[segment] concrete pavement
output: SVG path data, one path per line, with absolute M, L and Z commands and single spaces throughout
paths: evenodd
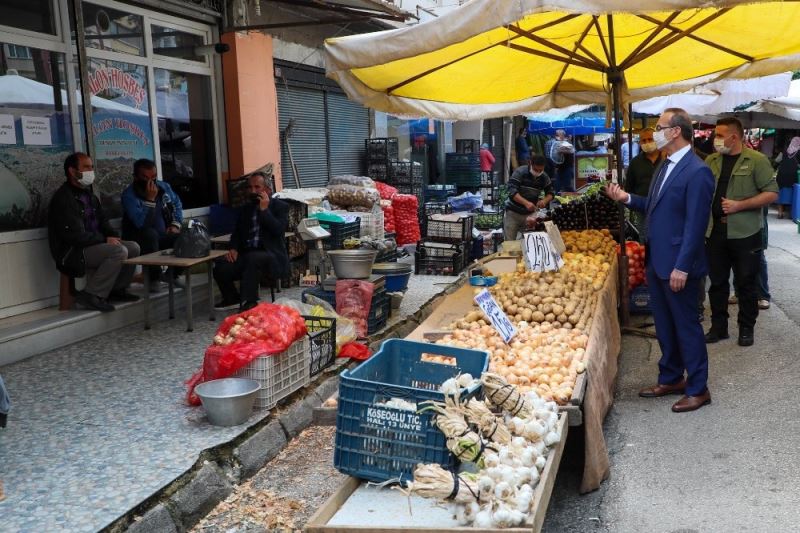
M 639 388 L 655 382 L 660 351 L 655 340 L 628 335 L 624 337 L 615 402 L 604 426 L 612 462 L 611 478 L 596 492 L 581 497 L 577 493 L 580 465 L 562 464 L 544 531 L 549 533 L 576 532 L 721 533 L 746 531 L 759 532 L 800 532 L 800 449 L 797 444 L 800 433 L 797 385 L 800 381 L 800 240 L 795 223 L 770 216 L 770 247 L 767 254 L 773 306 L 761 312 L 755 332 L 756 344 L 746 349 L 736 345 L 735 307 L 729 328 L 732 338 L 710 346 L 710 382 L 713 404 L 694 413 L 673 414 L 669 407 L 678 398 L 642 399 L 637 394 Z

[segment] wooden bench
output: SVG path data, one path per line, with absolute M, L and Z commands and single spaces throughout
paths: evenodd
M 74 295 L 76 291 L 75 286 L 75 278 L 60 272 L 59 303 L 59 310 L 63 311 L 72 309 L 74 305 Z

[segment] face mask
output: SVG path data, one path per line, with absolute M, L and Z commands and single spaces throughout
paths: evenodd
M 92 171 L 85 171 L 81 172 L 81 177 L 77 181 L 81 186 L 86 187 L 91 186 L 95 179 L 95 173 L 92 169 Z
M 646 153 L 651 153 L 657 150 L 657 146 L 655 142 L 646 142 L 640 144 L 641 149 Z
M 721 138 L 714 138 L 714 147 L 717 152 L 723 155 L 729 155 L 732 149 L 733 148 L 725 146 L 725 141 Z
M 653 136 L 656 146 L 656 148 L 660 150 L 664 148 L 665 146 L 669 144 L 670 140 L 667 140 L 665 136 L 665 131 L 656 131 Z
M 534 177 L 539 177 L 545 172 L 541 171 L 541 172 L 531 171 L 531 172 Z

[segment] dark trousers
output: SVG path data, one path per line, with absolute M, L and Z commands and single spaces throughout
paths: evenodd
M 708 377 L 708 355 L 703 332 L 697 312 L 697 297 L 700 280 L 689 278 L 683 290 L 676 292 L 671 290 L 669 280 L 658 279 L 651 266 L 647 270 L 648 286 L 650 293 L 657 338 L 663 355 L 659 362 L 658 384 L 674 384 L 680 381 L 686 372 L 686 395 L 697 396 L 706 391 Z
M 728 239 L 726 224 L 715 224 L 711 234 L 706 243 L 706 251 L 708 259 L 710 284 L 709 297 L 712 316 L 712 328 L 720 332 L 728 332 L 728 299 L 730 295 L 729 279 L 732 269 L 739 308 L 738 319 L 739 327 L 754 328 L 758 314 L 758 282 L 762 245 L 762 237 L 760 232 L 742 239 Z
M 173 247 L 178 234 L 174 234 L 166 233 L 161 235 L 153 228 L 144 228 L 133 231 L 126 232 L 122 238 L 134 241 L 138 243 L 141 251 L 141 255 L 143 255 L 171 248 Z M 146 267 L 149 268 L 149 277 L 150 281 L 158 281 L 161 277 L 161 267 L 158 266 Z M 176 270 L 175 275 L 180 274 Z
M 251 250 L 240 252 L 235 262 L 230 262 L 223 258 L 217 261 L 214 268 L 214 277 L 218 285 L 224 301 L 229 302 L 256 302 L 259 298 L 259 286 L 261 277 L 275 262 L 270 252 L 263 250 Z M 234 281 L 241 281 L 240 285 L 241 293 L 236 288 Z

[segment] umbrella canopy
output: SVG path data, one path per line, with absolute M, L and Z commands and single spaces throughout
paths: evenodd
M 791 84 L 788 96 L 760 100 L 737 112 L 725 114 L 728 116 L 734 116 L 740 119 L 746 128 L 771 128 L 800 129 L 800 80 L 793 80 Z
M 558 120 L 549 121 L 529 120 L 528 125 L 528 132 L 535 134 L 551 135 L 560 129 L 571 135 L 589 135 L 603 133 L 613 133 L 615 130 L 612 123 L 611 127 L 607 127 L 606 122 L 605 113 L 594 113 L 589 116 L 573 116 Z
M 800 17 L 800 2 L 721 0 L 713 2 L 690 0 L 653 0 L 643 9 L 623 0 L 518 0 L 474 0 L 438 18 L 412 27 L 327 40 L 325 47 L 328 73 L 353 99 L 373 108 L 396 114 L 412 114 L 464 120 L 509 115 L 585 103 L 607 102 L 611 85 L 619 86 L 622 99 L 630 101 L 686 91 L 699 84 L 726 78 L 749 78 L 793 70 L 800 61 L 800 35 L 795 26 Z

